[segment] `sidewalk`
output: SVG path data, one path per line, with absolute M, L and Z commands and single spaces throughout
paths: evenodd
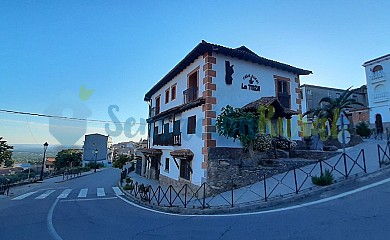
M 247 206 L 262 205 L 270 205 L 269 202 L 279 202 L 285 200 L 291 200 L 291 197 L 302 196 L 325 188 L 317 186 L 312 183 L 311 176 L 319 176 L 321 173 L 321 167 L 324 172 L 326 169 L 331 170 L 336 183 L 345 182 L 345 174 L 350 178 L 356 178 L 364 175 L 364 168 L 368 174 L 380 170 L 378 156 L 378 143 L 384 150 L 387 142 L 384 140 L 375 140 L 367 139 L 362 143 L 353 147 L 346 149 L 346 154 L 350 157 L 346 157 L 347 171 L 346 171 L 342 155 L 342 149 L 337 151 L 341 153 L 323 162 L 321 166 L 318 162 L 314 164 L 308 165 L 300 168 L 295 171 L 291 170 L 288 172 L 278 174 L 266 179 L 265 183 L 261 181 L 248 186 L 235 189 L 217 195 L 212 197 L 203 198 L 198 196 L 189 201 L 186 205 L 186 209 L 179 207 L 183 202 L 179 197 L 170 202 L 173 198 L 170 196 L 163 196 L 159 204 L 155 196 L 152 200 L 153 205 L 168 206 L 177 206 L 175 211 L 191 209 L 198 209 L 202 208 L 203 200 L 207 208 L 213 209 L 230 210 L 233 208 L 239 208 Z M 167 192 L 168 186 L 162 186 L 158 181 L 146 179 L 134 173 L 130 173 L 130 178 L 137 182 L 146 186 L 151 185 L 154 190 L 161 186 L 161 191 L 159 195 Z M 296 192 L 297 188 L 299 191 L 298 195 Z M 362 159 L 365 158 L 365 165 Z M 362 150 L 364 148 L 364 157 Z

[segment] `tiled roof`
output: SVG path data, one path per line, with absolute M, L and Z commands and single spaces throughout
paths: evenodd
M 191 158 L 195 155 L 194 154 L 190 149 L 178 149 L 180 150 L 175 150 L 171 152 L 170 151 L 170 155 L 173 157 L 182 158 Z
M 205 41 L 202 41 L 189 53 L 166 75 L 145 94 L 144 100 L 146 101 L 150 100 L 152 95 L 158 91 L 161 88 L 169 81 L 177 75 L 193 62 L 200 56 L 207 52 L 208 53 L 214 52 L 226 55 L 231 57 L 236 58 L 266 66 L 294 73 L 300 75 L 308 75 L 312 73 L 311 71 L 298 68 L 294 67 L 290 65 L 264 58 L 259 56 L 244 46 L 236 48 L 230 48 L 219 45 L 209 43 Z
M 147 123 L 154 122 L 152 121 L 160 118 L 163 118 L 168 115 L 173 114 L 180 113 L 192 108 L 199 106 L 200 106 L 205 103 L 205 99 L 203 98 L 199 98 L 194 101 L 184 104 L 171 108 L 162 112 L 161 112 L 153 117 L 150 118 L 145 121 L 149 122 Z
M 378 60 L 381 60 L 382 58 L 386 58 L 390 57 L 390 54 L 388 54 L 383 56 L 367 61 L 364 63 L 363 62 L 363 66 L 367 65 L 374 62 Z
M 142 148 L 141 151 L 143 154 L 148 155 L 154 156 L 161 155 L 162 155 L 162 151 L 160 149 L 150 148 Z
M 276 97 L 261 97 L 261 98 L 255 101 L 251 102 L 247 104 L 240 109 L 243 109 L 245 111 L 253 111 L 251 112 L 257 111 L 257 110 L 260 106 L 264 106 L 268 107 L 268 106 L 272 105 L 284 115 L 295 115 L 299 113 L 295 111 L 287 108 L 282 107 L 282 105 L 281 105 Z

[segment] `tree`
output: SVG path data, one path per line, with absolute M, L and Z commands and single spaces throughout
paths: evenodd
M 351 86 L 343 92 L 342 92 L 340 96 L 336 98 L 326 97 L 322 98 L 319 103 L 320 105 L 319 107 L 308 111 L 303 114 L 303 116 L 307 115 L 311 115 L 316 116 L 318 120 L 317 124 L 322 126 L 315 126 L 315 129 L 325 125 L 325 122 L 328 121 L 332 129 L 332 134 L 337 134 L 337 125 L 332 123 L 337 121 L 340 113 L 343 112 L 346 117 L 347 115 L 347 110 L 353 108 L 353 105 L 365 106 L 363 104 L 357 101 L 350 96 L 359 89 L 355 89 L 351 90 Z
M 217 117 L 216 123 L 216 127 L 219 134 L 228 138 L 239 139 L 245 148 L 247 148 L 253 157 L 253 145 L 258 129 L 257 119 L 255 115 L 250 112 L 246 112 L 241 109 L 237 108 L 228 105 L 222 109 L 222 113 Z
M 13 149 L 13 146 L 8 145 L 6 140 L 3 140 L 3 137 L 0 137 L 0 166 L 3 163 L 11 164 L 9 163 L 13 161 L 12 159 L 11 161 L 12 156 L 12 152 L 11 149 Z M 13 164 L 12 162 L 11 167 Z
M 57 169 L 61 169 L 61 168 L 73 166 L 73 167 L 77 166 L 81 166 L 82 160 L 82 152 L 81 150 L 73 149 L 67 149 L 59 151 L 56 156 L 55 167 Z
M 119 155 L 118 159 L 114 162 L 114 167 L 121 169 L 122 169 L 125 164 L 126 166 L 126 162 L 130 162 L 133 158 L 129 156 L 125 155 Z

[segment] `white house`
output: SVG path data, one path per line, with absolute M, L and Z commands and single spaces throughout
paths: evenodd
M 169 72 L 146 93 L 144 100 L 149 104 L 150 114 L 147 120 L 148 124 L 149 143 L 148 148 L 141 150 L 146 157 L 151 177 L 170 184 L 187 183 L 198 185 L 207 180 L 208 149 L 214 147 L 241 147 L 240 142 L 220 136 L 216 131 L 216 117 L 221 113 L 221 109 L 227 105 L 238 107 L 255 112 L 260 105 L 272 106 L 276 109 L 275 116 L 282 118 L 278 125 L 282 130 L 281 134 L 294 139 L 299 139 L 302 133 L 300 127 L 301 123 L 297 115 L 301 110 L 300 81 L 299 76 L 311 74 L 311 71 L 298 68 L 261 57 L 244 46 L 236 48 L 230 48 L 202 41 Z M 274 128 L 276 124 L 276 117 L 272 121 Z M 269 125 L 266 131 L 270 131 Z
M 388 128 L 390 132 L 390 78 L 390 54 L 365 62 L 362 66 L 365 68 L 367 87 L 369 107 L 370 107 L 370 123 L 371 127 L 376 129 L 379 133 L 384 132 Z
M 101 163 L 105 165 L 111 164 L 113 156 L 112 145 L 112 140 L 110 136 L 103 135 L 101 134 L 96 133 L 94 134 L 85 135 L 85 139 L 83 147 L 83 166 L 84 166 L 89 163 L 93 163 L 96 161 L 97 163 Z

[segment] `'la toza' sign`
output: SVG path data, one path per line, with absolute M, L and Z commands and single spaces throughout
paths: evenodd
M 256 91 L 260 92 L 260 88 L 259 81 L 254 75 L 250 74 L 246 74 L 243 78 L 244 81 L 247 81 L 247 79 L 249 83 L 248 84 L 242 83 L 241 85 L 241 89 L 246 89 L 252 91 Z

